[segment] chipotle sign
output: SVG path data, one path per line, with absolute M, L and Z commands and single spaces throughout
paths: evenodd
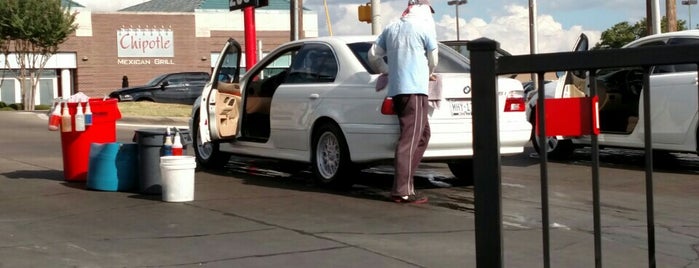
M 174 41 L 172 29 L 159 29 L 155 28 L 151 29 L 131 28 L 117 30 L 117 47 L 118 57 L 174 57 Z

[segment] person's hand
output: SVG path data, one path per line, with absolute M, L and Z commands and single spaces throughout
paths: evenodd
M 429 77 L 429 81 L 436 81 L 437 79 L 436 75 L 434 74 L 430 74 Z

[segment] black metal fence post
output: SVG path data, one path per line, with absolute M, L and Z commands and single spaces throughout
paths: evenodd
M 481 38 L 468 43 L 472 65 L 480 67 L 472 69 L 471 76 L 472 95 L 473 141 L 473 147 L 475 217 L 476 259 L 477 267 L 487 267 L 492 268 L 503 267 L 503 252 L 501 186 L 501 158 L 500 160 L 497 102 L 497 77 L 495 73 L 496 63 L 495 52 L 499 45 L 496 41 Z
M 695 64 L 699 63 L 699 44 L 687 44 L 668 46 L 652 46 L 633 48 L 593 50 L 581 52 L 548 53 L 544 54 L 495 57 L 494 51 L 500 44 L 484 37 L 468 43 L 468 48 L 471 52 L 471 68 L 473 110 L 474 184 L 476 239 L 476 261 L 478 267 L 503 267 L 502 201 L 497 106 L 497 75 L 509 74 L 536 73 L 540 75 L 546 72 L 580 70 L 586 70 L 592 73 L 591 80 L 596 81 L 594 71 L 598 69 L 642 66 L 645 70 L 643 92 L 643 117 L 646 165 L 645 173 L 648 239 L 648 259 L 649 267 L 656 267 L 656 261 L 653 180 L 653 154 L 650 112 L 650 82 L 651 66 L 690 63 Z M 593 203 L 595 246 L 595 267 L 602 267 L 599 183 L 599 146 L 597 137 L 593 135 L 591 139 L 592 151 Z M 544 266 L 549 267 L 548 201 L 547 176 L 548 176 L 545 152 L 542 156 L 542 219 L 544 231 Z M 544 100 L 542 93 L 537 106 L 543 111 L 539 118 L 540 139 L 545 140 L 543 116 Z M 593 81 L 591 95 L 597 95 L 597 88 Z M 539 90 L 544 90 L 543 83 L 539 83 Z M 541 149 L 544 153 L 548 147 L 543 145 Z
M 540 152 L 544 152 L 539 154 L 540 160 L 540 177 L 542 216 L 542 235 L 543 257 L 543 268 L 550 268 L 550 219 L 549 214 L 548 165 L 547 167 L 548 159 L 547 153 L 550 145 L 546 140 L 545 127 L 546 129 L 545 114 L 546 109 L 545 104 L 545 94 L 537 94 L 537 112 L 536 116 L 539 123 L 534 127 L 538 127 L 538 137 L 541 142 L 540 145 Z M 544 80 L 544 73 L 538 73 L 539 86 L 536 89 L 543 93 L 545 87 Z

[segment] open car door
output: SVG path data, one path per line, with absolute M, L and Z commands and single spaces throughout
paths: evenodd
M 562 83 L 560 82 L 557 83 L 556 94 L 556 98 L 564 98 L 585 97 L 587 92 L 586 88 L 587 86 L 587 75 L 586 71 L 582 70 L 577 70 L 573 71 L 568 71 L 564 73 L 564 75 L 559 78 Z M 585 34 L 581 34 L 577 41 L 573 51 L 576 52 L 587 51 L 589 47 L 589 43 L 588 38 Z
M 238 136 L 241 116 L 242 112 L 242 105 L 240 81 L 240 65 L 242 52 L 240 44 L 235 40 L 231 38 L 226 43 L 217 60 L 217 64 L 212 73 L 212 78 L 210 82 L 210 86 L 206 86 L 203 91 L 200 106 L 199 133 L 203 143 L 212 141 L 233 140 Z

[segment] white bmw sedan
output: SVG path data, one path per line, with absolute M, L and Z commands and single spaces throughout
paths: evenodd
M 699 140 L 698 111 L 697 64 L 676 64 L 655 66 L 650 69 L 650 107 L 652 142 L 653 149 L 666 152 L 697 153 Z M 640 67 L 625 67 L 627 68 L 604 69 L 597 71 L 596 78 L 599 100 L 599 120 L 600 134 L 598 138 L 599 146 L 643 149 L 645 145 L 644 136 L 642 95 L 644 90 L 643 85 L 644 70 Z M 587 73 L 580 71 L 566 72 L 560 77 L 554 89 L 546 87 L 546 98 L 560 98 L 577 97 L 589 95 L 589 90 Z M 683 31 L 658 34 L 644 37 L 631 42 L 622 48 L 629 48 L 656 46 L 671 46 L 681 44 L 699 44 L 699 30 Z M 555 158 L 565 158 L 571 155 L 575 148 L 590 145 L 590 136 L 572 137 L 547 137 L 548 156 Z M 536 94 L 531 94 L 527 109 L 531 123 L 535 123 Z M 583 34 L 576 45 L 575 51 L 584 51 L 588 49 L 587 37 Z M 538 152 L 543 145 L 538 140 L 537 136 L 533 135 L 533 145 Z
M 223 166 L 231 154 L 287 160 L 311 167 L 318 183 L 329 186 L 350 186 L 358 171 L 371 165 L 391 163 L 399 133 L 397 116 L 382 108 L 388 101 L 384 91 L 377 91 L 375 87 L 379 74 L 369 68 L 366 54 L 377 36 L 335 36 L 299 40 L 284 44 L 272 51 L 253 67 L 238 82 L 241 53 L 240 45 L 232 38 L 227 42 L 219 57 L 211 79 L 193 108 L 190 126 L 195 144 L 194 148 L 198 163 L 204 166 Z M 472 132 L 470 64 L 467 58 L 444 45 L 439 46 L 439 63 L 435 73 L 441 76 L 441 91 L 430 96 L 432 106 L 429 112 L 431 136 L 423 161 L 446 163 L 457 178 L 472 184 L 473 155 Z M 506 155 L 521 153 L 529 140 L 531 126 L 526 120 L 523 88 L 519 81 L 508 78 L 498 78 L 500 153 Z

